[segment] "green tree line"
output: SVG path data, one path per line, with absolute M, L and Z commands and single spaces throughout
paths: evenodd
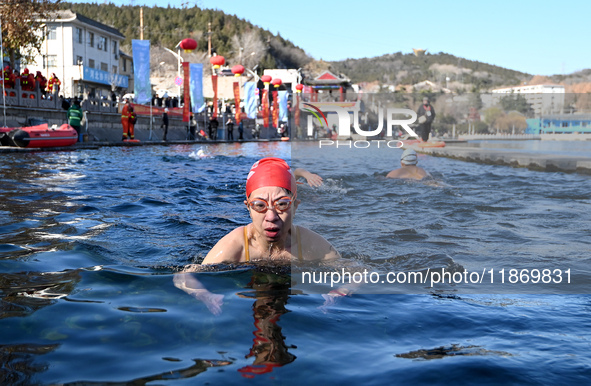
M 110 3 L 72 3 L 64 2 L 60 4 L 61 9 L 68 9 L 119 30 L 125 37 L 122 48 L 130 53 L 131 39 L 140 39 L 140 8 L 143 8 L 143 38 L 150 41 L 152 45 L 158 45 L 172 49 L 183 39 L 190 37 L 198 42 L 198 50 L 204 52 L 208 51 L 208 23 L 211 23 L 211 33 L 212 51 L 227 58 L 238 56 L 237 49 L 232 43 L 233 37 L 254 31 L 265 45 L 265 54 L 261 56 L 259 68 L 298 68 L 312 60 L 303 50 L 287 40 L 234 15 L 229 15 L 219 10 L 203 9 L 196 6 L 188 8 L 158 7 L 150 7 L 134 5 L 117 5 Z
M 531 75 L 476 61 L 469 60 L 445 53 L 428 54 L 417 56 L 411 53 L 398 52 L 372 58 L 350 59 L 330 63 L 332 68 L 349 76 L 353 82 L 370 82 L 377 81 L 381 83 L 412 84 L 427 80 L 444 83 L 446 78 L 466 84 L 473 84 L 474 90 L 465 91 L 476 91 L 486 89 L 492 86 L 511 84 L 518 84 L 525 79 L 529 79 Z

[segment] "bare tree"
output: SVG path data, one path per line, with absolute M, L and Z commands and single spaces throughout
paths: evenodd
M 2 39 L 5 50 L 9 53 L 11 65 L 13 68 L 17 58 L 23 58 L 25 61 L 32 60 L 35 51 L 40 52 L 42 43 L 47 33 L 45 26 L 46 21 L 54 18 L 53 12 L 56 11 L 61 0 L 2 0 L 0 3 L 0 19 L 2 23 Z M 20 47 L 26 47 L 29 48 L 21 53 Z
M 240 35 L 235 35 L 232 37 L 232 41 L 234 56 L 231 62 L 239 63 L 251 69 L 263 58 L 267 51 L 267 47 L 261 38 L 258 32 L 253 30 L 244 33 Z

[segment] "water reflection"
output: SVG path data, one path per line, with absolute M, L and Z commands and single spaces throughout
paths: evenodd
M 488 350 L 480 346 L 473 345 L 467 346 L 461 346 L 453 343 L 451 346 L 446 347 L 442 346 L 431 349 L 421 349 L 400 354 L 396 354 L 395 357 L 419 360 L 424 360 L 441 359 L 446 357 L 461 356 L 484 356 L 488 355 L 503 356 L 513 356 L 510 353 L 501 351 Z
M 78 161 L 77 156 L 73 154 L 54 156 L 52 160 L 48 160 L 39 154 L 29 154 L 21 158 L 15 157 L 6 157 L 0 169 L 0 177 L 2 184 L 0 191 L 0 234 L 2 234 L 1 244 L 16 246 L 16 250 L 11 252 L 11 257 L 30 255 L 32 249 L 26 246 L 42 243 L 59 249 L 63 248 L 63 238 L 78 233 L 75 224 L 81 220 L 71 217 L 80 206 L 75 204 L 67 192 L 71 184 L 85 176 L 69 168 Z
M 12 317 L 25 317 L 44 307 L 54 304 L 57 299 L 63 298 L 72 293 L 81 278 L 80 273 L 81 270 L 68 270 L 63 272 L 39 272 L 5 273 L 0 276 L 0 319 Z
M 31 382 L 33 375 L 46 371 L 50 365 L 38 362 L 38 356 L 52 352 L 58 348 L 59 344 L 33 344 L 23 343 L 25 344 L 7 345 L 0 345 L 0 382 L 4 385 L 23 385 L 32 384 Z
M 238 294 L 243 297 L 252 297 L 256 298 L 252 308 L 253 312 L 255 330 L 253 332 L 254 336 L 253 345 L 249 353 L 245 358 L 254 358 L 253 363 L 238 370 L 245 378 L 254 378 L 255 376 L 272 372 L 274 368 L 283 366 L 294 361 L 297 357 L 288 351 L 289 348 L 295 348 L 295 346 L 287 346 L 281 328 L 278 324 L 280 317 L 288 312 L 286 305 L 289 297 L 290 289 L 288 276 L 269 275 L 260 273 L 255 273 L 250 284 L 254 292 Z
M 142 386 L 158 380 L 175 380 L 192 378 L 204 372 L 210 368 L 226 366 L 232 363 L 231 361 L 223 360 L 193 359 L 194 364 L 188 367 L 182 369 L 162 372 L 162 373 L 152 375 L 121 382 L 95 382 L 79 381 L 68 383 L 64 383 L 64 385 L 127 385 Z

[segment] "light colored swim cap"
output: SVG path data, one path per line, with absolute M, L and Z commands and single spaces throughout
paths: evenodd
M 287 189 L 295 196 L 297 193 L 296 183 L 295 178 L 288 164 L 282 159 L 268 157 L 270 158 L 264 158 L 256 162 L 252 166 L 246 181 L 246 195 L 248 198 L 253 191 L 261 187 L 276 186 Z
M 415 150 L 409 148 L 404 151 L 401 156 L 401 162 L 405 165 L 416 165 L 418 161 L 417 154 Z

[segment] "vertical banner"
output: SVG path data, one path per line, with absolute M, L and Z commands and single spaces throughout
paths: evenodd
M 269 126 L 269 106 L 268 89 L 264 87 L 262 97 L 262 103 L 263 123 L 263 127 L 266 127 L 265 128 Z
M 234 82 L 233 84 L 233 88 L 235 101 L 235 123 L 237 126 L 240 122 L 241 109 L 240 108 L 240 86 L 238 82 Z
M 192 110 L 190 110 L 194 113 L 198 113 L 200 108 L 204 105 L 203 86 L 203 64 L 199 63 L 198 64 L 192 63 L 189 65 L 190 71 L 190 87 Z
M 144 104 L 151 101 L 150 65 L 150 40 L 132 40 L 133 65 L 134 73 L 134 85 L 135 103 Z
M 294 118 L 294 123 L 296 127 L 299 127 L 300 125 L 300 94 L 298 91 L 296 94 L 296 99 L 295 106 L 293 106 L 293 109 L 295 109 Z
M 190 70 L 188 62 L 183 62 L 182 64 L 184 81 L 183 84 L 184 89 L 183 94 L 184 101 L 183 110 L 183 122 L 189 122 L 190 120 L 191 107 L 190 82 Z
M 285 90 L 280 90 L 279 92 L 278 90 L 279 108 L 279 121 L 280 121 L 284 122 L 288 120 L 288 111 L 287 107 L 288 97 L 288 92 Z
M 212 84 L 214 96 L 213 97 L 213 110 L 212 117 L 217 120 L 218 104 L 217 98 L 218 84 L 218 80 L 217 75 L 212 75 Z
M 245 96 L 245 110 L 247 117 L 251 119 L 255 119 L 257 115 L 257 103 L 256 86 L 256 82 L 247 82 L 244 84 Z
M 274 90 L 272 93 L 273 97 L 273 112 L 272 110 L 273 126 L 276 128 L 280 127 L 279 126 L 279 104 L 278 91 Z

